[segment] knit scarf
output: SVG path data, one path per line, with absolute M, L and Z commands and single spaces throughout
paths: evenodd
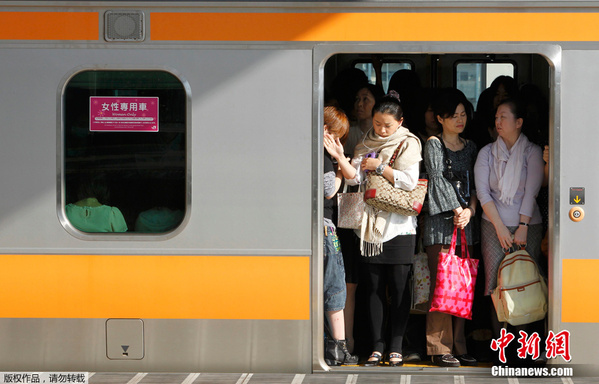
M 419 139 L 407 129 L 400 126 L 396 132 L 387 137 L 382 137 L 376 134 L 372 128 L 367 133 L 364 137 L 361 143 L 356 146 L 354 153 L 354 157 L 363 156 L 372 152 L 376 152 L 383 163 L 388 163 L 393 154 L 400 144 L 403 144 L 393 165 L 393 169 L 401 171 L 422 160 L 421 153 L 421 144 Z M 366 204 L 362 221 L 360 238 L 361 242 L 360 248 L 362 256 L 376 256 L 382 252 L 383 238 L 385 228 L 390 217 L 391 213 L 379 210 L 367 204 Z
M 498 179 L 498 185 L 500 192 L 499 200 L 508 205 L 512 205 L 514 197 L 519 186 L 521 174 L 524 164 L 524 153 L 530 142 L 524 134 L 520 134 L 518 139 L 509 151 L 506 145 L 502 138 L 498 137 L 496 141 L 492 144 L 491 151 L 494 158 L 494 169 Z

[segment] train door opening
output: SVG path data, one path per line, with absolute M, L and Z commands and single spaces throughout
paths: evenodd
M 386 53 L 379 51 L 336 53 L 331 52 L 331 47 L 323 47 L 322 52 L 316 51 L 316 64 L 320 53 L 324 58 L 317 68 L 321 85 L 314 93 L 321 102 L 318 113 L 322 116 L 322 106 L 335 105 L 344 110 L 350 121 L 350 129 L 360 133 L 361 138 L 372 126 L 372 117 L 364 114 L 360 93 L 379 96 L 394 90 L 399 93 L 404 113 L 404 126 L 421 139 L 423 147 L 425 142 L 433 133 L 427 124 L 426 115 L 432 99 L 440 89 L 455 88 L 461 91 L 467 99 L 468 122 L 464 131 L 460 136 L 476 144 L 476 153 L 496 139 L 495 121 L 496 105 L 499 100 L 518 96 L 525 106 L 522 131 L 530 141 L 539 147 L 538 154 L 550 146 L 552 151 L 558 150 L 554 143 L 557 118 L 556 100 L 559 100 L 556 75 L 554 47 L 519 48 L 513 53 L 513 47 L 500 47 L 496 50 L 486 51 L 482 46 L 477 53 L 417 53 Z M 370 324 L 369 290 L 360 281 L 366 269 L 358 250 L 344 250 L 356 245 L 341 239 L 341 248 L 344 256 L 348 297 L 345 313 L 346 337 L 353 353 L 360 356 L 359 366 L 363 366 L 372 351 L 372 335 L 369 330 Z M 475 358 L 479 367 L 489 367 L 497 358 L 497 353 L 490 349 L 491 341 L 495 336 L 491 317 L 493 303 L 485 291 L 485 266 L 481 260 L 475 293 L 472 320 L 466 321 L 464 331 L 467 354 Z M 534 254 L 551 287 L 552 261 L 549 244 L 553 231 L 555 205 L 549 197 L 555 187 L 548 180 L 548 165 L 541 172 L 547 172 L 534 202 L 537 206 L 534 216 L 535 224 L 540 216 L 541 238 L 537 239 L 539 250 Z M 435 367 L 427 350 L 426 319 L 427 303 L 411 306 L 410 314 L 403 340 L 404 367 Z M 477 259 L 482 260 L 481 241 L 481 206 L 472 220 L 474 245 L 473 255 Z M 420 248 L 422 243 L 423 224 L 422 213 L 418 218 L 417 237 Z M 553 302 L 549 302 L 548 320 L 551 326 Z M 384 337 L 388 340 L 390 331 L 387 320 Z M 326 315 L 318 316 L 326 324 Z M 548 151 L 543 160 L 549 162 Z M 337 229 L 340 233 L 353 230 Z M 414 254 L 423 249 L 415 247 Z M 391 299 L 387 292 L 385 302 Z M 547 330 L 547 319 L 543 326 Z M 384 357 L 390 352 L 385 350 Z

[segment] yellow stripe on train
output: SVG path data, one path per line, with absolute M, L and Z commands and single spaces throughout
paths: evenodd
M 99 12 L 0 12 L 0 40 L 99 40 Z
M 151 14 L 151 39 L 156 41 L 278 41 L 368 41 L 599 41 L 599 29 L 592 27 L 599 24 L 599 13 L 471 13 L 450 12 L 416 13 L 180 13 L 156 12 Z
M 149 12 L 150 41 L 376 41 L 539 41 L 599 41 L 599 29 L 593 27 L 599 23 L 599 13 L 570 13 L 446 12 L 417 13 L 401 12 L 315 13 L 307 12 L 303 13 L 203 12 Z M 103 17 L 99 12 L 22 12 L 7 11 L 0 13 L 0 40 L 28 40 L 103 41 L 98 31 Z
M 597 283 L 597 272 L 599 269 L 599 260 L 595 259 L 567 259 L 562 261 L 562 298 L 561 302 L 562 322 L 573 322 L 592 323 L 599 322 L 599 308 L 594 304 L 599 296 L 599 286 Z
M 134 318 L 187 319 L 249 319 L 306 320 L 310 318 L 310 257 L 220 256 L 56 255 L 0 255 L 2 270 L 0 281 L 0 318 Z

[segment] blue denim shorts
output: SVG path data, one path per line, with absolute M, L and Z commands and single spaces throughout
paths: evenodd
M 344 309 L 346 298 L 346 288 L 343 258 L 339 241 L 334 228 L 329 227 L 325 227 L 324 246 L 324 311 L 336 311 Z

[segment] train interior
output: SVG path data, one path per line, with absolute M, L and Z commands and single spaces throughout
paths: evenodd
M 542 148 L 550 143 L 552 126 L 551 105 L 555 97 L 552 93 L 552 66 L 544 56 L 536 53 L 517 53 L 513 54 L 489 52 L 468 54 L 370 53 L 340 53 L 332 55 L 324 65 L 325 101 L 335 99 L 343 109 L 350 110 L 353 106 L 353 96 L 344 101 L 338 95 L 339 81 L 356 69 L 363 70 L 371 84 L 379 82 L 387 93 L 394 74 L 401 72 L 398 76 L 403 82 L 397 83 L 404 91 L 399 91 L 404 107 L 404 121 L 409 129 L 417 134 L 423 127 L 423 114 L 427 107 L 426 96 L 431 89 L 453 87 L 460 89 L 472 104 L 472 116 L 482 113 L 490 98 L 484 92 L 498 76 L 508 76 L 513 78 L 528 105 L 528 127 L 524 130 L 529 138 Z M 479 366 L 490 365 L 496 353 L 491 351 L 489 346 L 492 335 L 489 315 L 492 304 L 490 297 L 483 295 L 484 273 L 479 272 L 477 282 L 472 321 L 466 321 L 466 333 L 469 353 L 478 360 Z M 404 355 L 415 359 L 410 364 L 430 366 L 430 357 L 426 356 L 425 317 L 426 309 L 413 308 L 404 340 Z M 368 356 L 371 352 L 367 343 L 367 321 L 365 317 L 365 297 L 358 284 L 356 295 L 355 322 L 354 326 L 355 350 L 361 356 Z M 491 141 L 487 129 L 479 132 L 481 125 L 469 120 L 463 136 L 474 141 L 480 147 Z M 545 229 L 551 219 L 549 205 L 549 187 L 543 187 L 537 199 L 539 205 L 545 213 Z M 381 81 L 376 78 L 375 66 L 380 66 Z M 474 246 L 476 258 L 480 258 L 480 245 Z M 549 265 L 542 265 L 546 273 Z M 494 122 L 494 110 L 490 117 Z M 347 83 L 349 77 L 340 83 Z

